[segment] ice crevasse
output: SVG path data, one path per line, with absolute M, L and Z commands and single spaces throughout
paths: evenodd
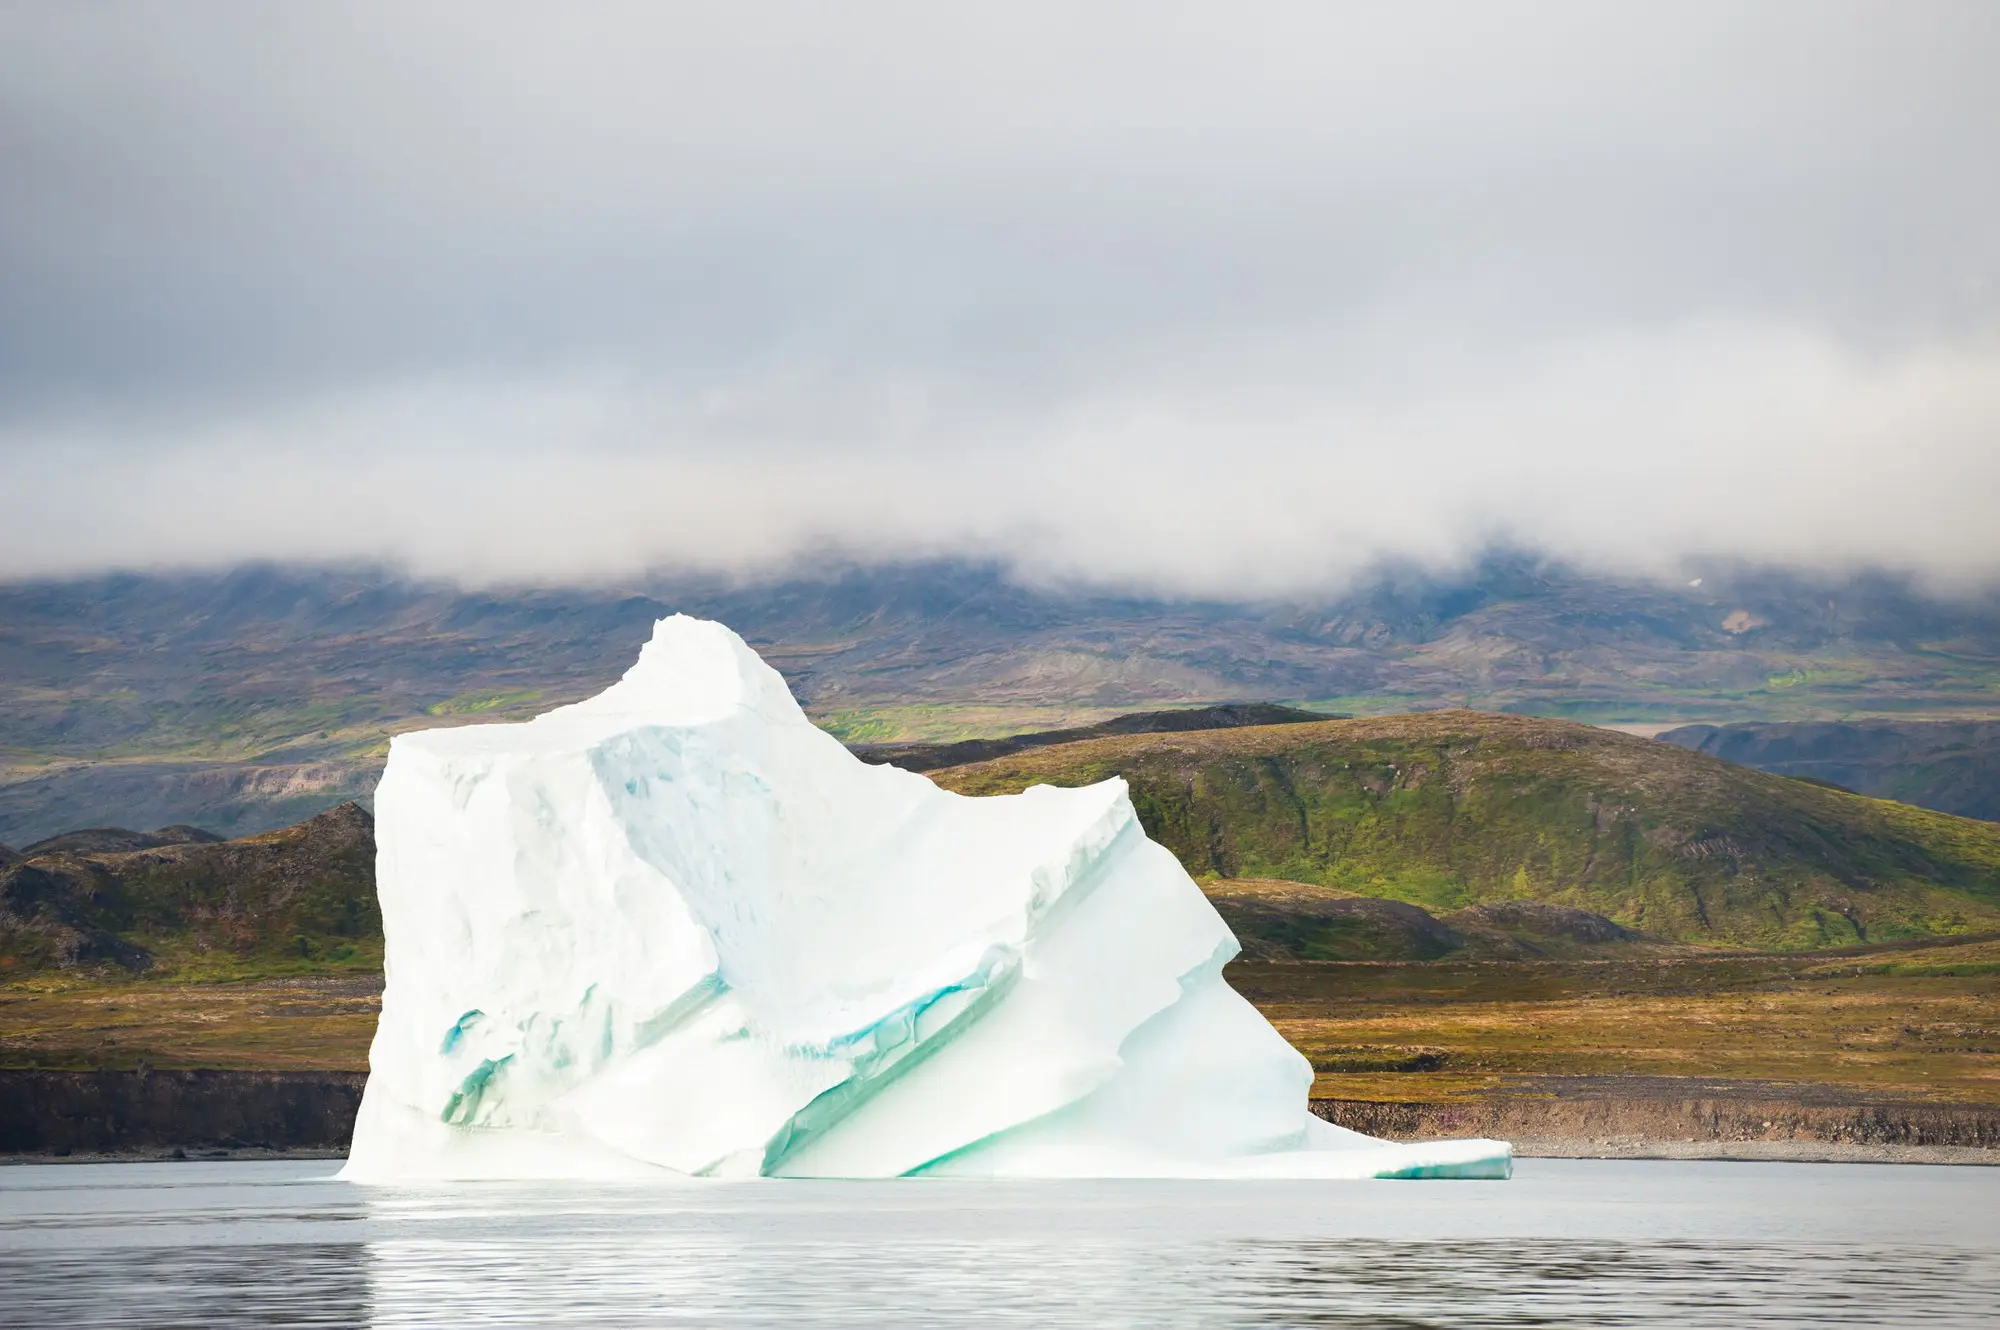
M 724 1177 L 1507 1177 L 1511 1149 L 1491 1140 L 1389 1144 L 1332 1125 L 1308 1112 L 1311 1067 L 1220 975 L 1238 944 L 1176 859 L 1142 832 L 1122 780 L 979 799 L 943 791 L 923 775 L 863 763 L 808 720 L 777 673 L 724 625 L 677 615 L 659 622 L 635 666 L 601 695 L 519 724 L 476 725 L 398 735 L 377 793 L 378 883 L 387 942 L 387 987 L 345 1178 L 372 1183 L 451 1178 Z

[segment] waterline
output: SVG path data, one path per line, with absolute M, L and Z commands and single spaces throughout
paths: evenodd
M 32 1166 L 0 1170 L 0 1321 L 53 1326 L 415 1325 L 994 1326 L 1492 1326 L 1991 1325 L 2000 1299 L 2000 1260 L 1989 1218 L 2000 1211 L 2000 1169 L 1523 1160 L 1512 1183 L 811 1183 L 764 1181 L 676 1186 L 357 1188 L 331 1181 L 324 1162 Z

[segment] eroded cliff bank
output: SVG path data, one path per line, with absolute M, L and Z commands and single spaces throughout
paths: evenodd
M 1400 1141 L 1481 1135 L 1514 1141 L 1521 1157 L 1576 1157 L 1828 1159 L 2000 1163 L 2000 1105 L 1895 1101 L 1847 1102 L 1820 1092 L 1786 1094 L 1770 1083 L 1704 1081 L 1682 1084 L 1667 1078 L 1576 1078 L 1576 1083 L 1536 1087 L 1532 1092 L 1435 1103 L 1316 1098 L 1311 1107 L 1322 1117 L 1356 1130 Z M 268 1153 L 339 1154 L 347 1147 L 366 1076 L 358 1072 L 0 1070 L 0 1156 L 20 1159 L 242 1155 Z
M 0 1070 L 0 1155 L 59 1157 L 108 1154 L 158 1155 L 178 1151 L 344 1152 L 350 1138 L 366 1076 L 359 1072 L 153 1071 L 84 1071 Z
M 1886 1099 L 1856 1102 L 1819 1087 L 1787 1086 L 1773 1083 L 1641 1077 L 1551 1078 L 1516 1092 L 1434 1102 L 1394 1102 L 1317 1098 L 1311 1106 L 1321 1117 L 1357 1131 L 1404 1141 L 1475 1134 L 1513 1141 L 1521 1157 L 1715 1158 L 2000 1163 L 2000 1105 Z

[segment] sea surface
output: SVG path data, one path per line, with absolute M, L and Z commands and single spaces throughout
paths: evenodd
M 635 1186 L 465 1186 L 368 1190 L 332 1181 L 333 1161 L 0 1166 L 0 1324 L 26 1326 L 1022 1326 L 1027 1327 L 2000 1326 L 2000 1168 L 1739 1163 L 1521 1160 L 1511 1182 L 977 1183 L 938 1180 L 864 1183 L 762 1182 Z

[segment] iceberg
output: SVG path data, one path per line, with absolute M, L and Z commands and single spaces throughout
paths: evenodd
M 944 791 L 922 775 L 863 763 L 807 719 L 780 676 L 724 625 L 678 615 L 659 622 L 634 667 L 601 695 L 525 722 L 429 730 L 396 736 L 377 794 L 378 884 L 387 942 L 387 985 L 345 1179 L 384 1183 L 437 1179 L 695 1177 L 1507 1177 L 1511 1147 L 1485 1140 L 1394 1144 L 1342 1129 L 1308 1111 L 1311 1067 L 1220 975 L 1238 944 L 1173 855 L 1144 835 L 1122 780 L 979 799 Z

